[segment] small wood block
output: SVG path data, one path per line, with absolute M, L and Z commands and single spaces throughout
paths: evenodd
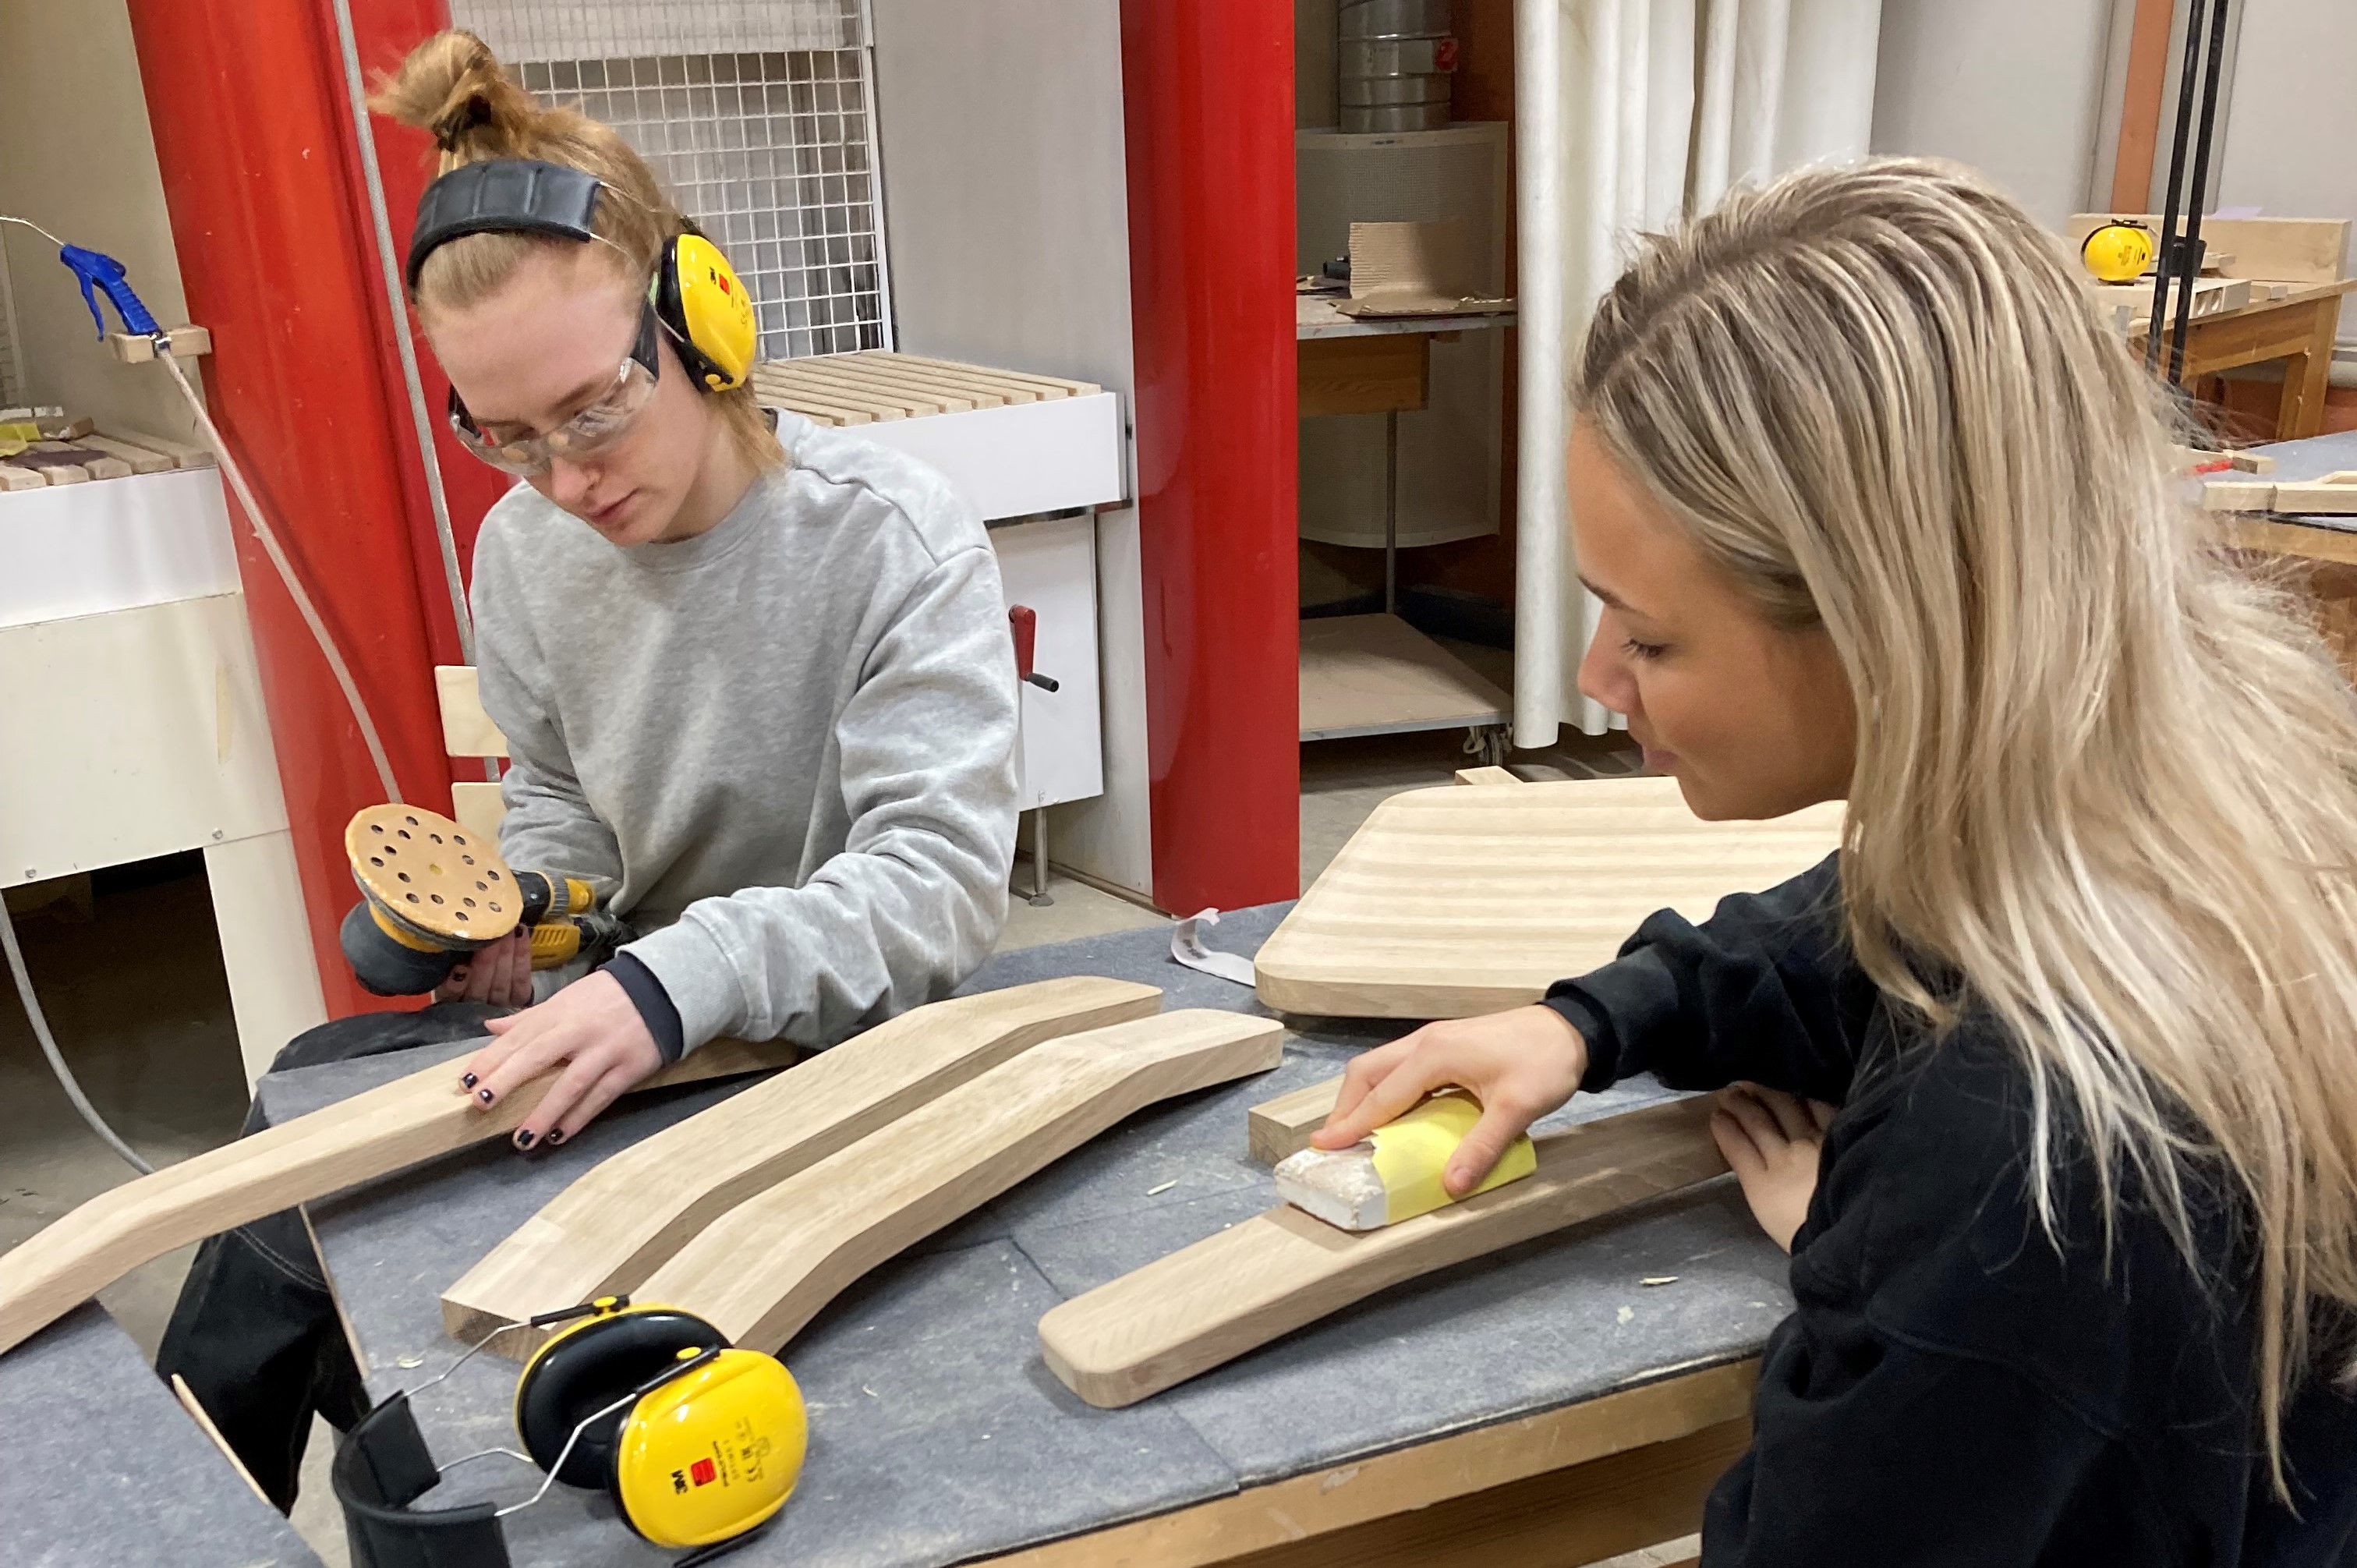
M 457 1083 L 458 1062 L 440 1064 L 124 1183 L 85 1202 L 0 1257 L 0 1351 L 5 1351 L 135 1268 L 178 1247 L 457 1149 L 509 1135 L 530 1115 L 558 1075 L 555 1069 L 526 1082 L 490 1107 L 482 1107 Z M 716 1040 L 636 1086 L 647 1090 L 790 1065 L 799 1054 L 792 1046 Z
M 170 470 L 176 467 L 175 460 L 167 455 L 102 435 L 87 434 L 78 438 L 77 445 L 121 460 L 128 465 L 134 474 L 145 474 Z
M 2255 452 L 2235 452 L 2230 456 L 2233 467 L 2238 471 L 2261 475 L 2273 474 L 2276 467 L 2276 459 L 2271 456 Z
M 9 464 L 0 464 L 0 492 L 44 489 L 48 482 L 39 472 Z
M 2325 475 L 2318 483 L 2331 485 L 2341 485 L 2357 484 L 2357 470 L 2343 470 Z
M 15 466 L 39 473 L 46 483 L 51 486 L 88 482 L 92 477 L 87 468 L 71 454 L 43 450 L 38 445 L 14 456 L 11 461 Z
M 1133 1404 L 1389 1287 L 1721 1175 L 1727 1167 L 1707 1129 L 1713 1099 L 1698 1096 L 1577 1125 L 1537 1140 L 1538 1169 L 1533 1176 L 1412 1219 L 1365 1233 L 1346 1233 L 1285 1204 L 1054 1307 L 1039 1323 L 1040 1346 L 1049 1369 L 1086 1402 L 1106 1409 Z
M 2277 484 L 2275 488 L 2272 510 L 2279 513 L 2294 515 L 2309 514 L 2343 515 L 2357 514 L 2357 485 L 2325 482 Z
M 176 466 L 182 468 L 216 466 L 217 459 L 209 449 L 173 439 L 118 429 L 105 429 L 101 433 L 117 443 L 139 446 L 171 458 Z
M 2214 480 L 2204 486 L 2201 500 L 2203 510 L 2210 511 L 2257 512 L 2274 510 L 2277 488 L 2273 482 Z
M 454 781 L 452 785 L 453 817 L 461 826 L 488 843 L 496 844 L 505 809 L 500 784 L 488 781 Z
M 31 450 L 63 456 L 68 461 L 76 462 L 95 480 L 128 477 L 134 470 L 128 463 L 91 447 L 77 444 L 53 441 L 37 444 Z
M 59 415 L 51 418 L 37 419 L 37 424 L 44 438 L 58 441 L 74 441 L 89 435 L 94 427 L 94 422 L 87 416 L 67 417 Z
M 510 755 L 508 740 L 484 709 L 480 700 L 477 670 L 471 666 L 436 666 L 437 694 L 447 755 L 458 757 L 505 757 Z
M 729 1211 L 928 1103 L 1050 1039 L 1156 1015 L 1162 993 L 1148 984 L 1082 976 L 1006 988 L 918 1007 L 815 1056 L 792 1070 L 647 1138 L 585 1173 L 442 1294 L 445 1326 L 462 1343 L 564 1304 L 637 1288 Z M 503 1335 L 493 1349 L 518 1358 L 529 1351 L 527 1335 Z
M 877 1264 L 999 1194 L 1151 1102 L 1275 1068 L 1282 1055 L 1283 1028 L 1274 1021 L 1220 1010 L 1188 1010 L 1047 1041 L 948 1092 L 724 1214 L 645 1283 L 641 1294 L 702 1316 L 737 1344 L 775 1352 L 845 1286 Z
M 1524 781 L 1507 768 L 1498 766 L 1485 766 L 1457 770 L 1454 776 L 1456 784 L 1482 786 L 1518 785 Z
M 175 358 L 184 359 L 209 354 L 211 347 L 209 329 L 192 325 L 170 328 L 167 335 L 169 349 Z M 119 361 L 125 363 L 144 363 L 156 357 L 154 339 L 145 335 L 117 332 L 108 334 L 108 345 Z
M 1270 1166 L 1310 1145 L 1309 1137 L 1326 1122 L 1337 1101 L 1343 1079 L 1339 1076 L 1255 1105 L 1247 1112 L 1247 1144 L 1252 1159 Z

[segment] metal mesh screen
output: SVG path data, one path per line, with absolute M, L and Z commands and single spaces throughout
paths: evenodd
M 720 0 L 559 5 L 523 0 L 475 0 L 452 5 L 454 22 L 479 31 L 529 90 L 612 124 L 649 162 L 682 206 L 725 250 L 755 299 L 764 359 L 892 347 L 877 166 L 871 51 L 863 0 L 800 0 L 756 5 Z

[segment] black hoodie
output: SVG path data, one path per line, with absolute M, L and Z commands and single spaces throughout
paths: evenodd
M 2258 1434 L 2254 1304 L 2241 1212 L 2207 1185 L 2195 1204 L 2198 1276 L 2128 1178 L 2107 1258 L 2093 1167 L 2066 1107 L 2058 1113 L 2060 1249 L 2040 1223 L 2029 1184 L 2030 1084 L 2018 1052 L 1992 1023 L 1967 1018 L 1939 1039 L 1887 1001 L 1854 961 L 1842 929 L 1838 875 L 1833 859 L 1764 895 L 1730 897 L 1699 927 L 1666 910 L 1649 918 L 1611 965 L 1553 987 L 1547 999 L 1588 1041 L 1587 1090 L 1648 1069 L 1674 1087 L 1704 1090 L 1743 1079 L 1838 1104 L 1791 1266 L 1797 1310 L 1772 1333 L 1762 1359 L 1753 1445 L 1716 1487 L 1705 1513 L 1703 1568 L 2207 1564 L 2223 1568 L 2305 1568 L 2357 1563 L 2357 1402 L 2311 1376 L 2285 1410 L 2282 1439 L 2297 1513 L 2277 1500 Z

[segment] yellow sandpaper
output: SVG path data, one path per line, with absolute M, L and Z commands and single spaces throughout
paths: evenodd
M 1451 1156 L 1478 1122 L 1481 1113 L 1479 1103 L 1461 1094 L 1443 1094 L 1429 1100 L 1369 1135 L 1374 1146 L 1373 1164 L 1384 1187 L 1387 1224 L 1394 1224 L 1458 1201 L 1447 1193 L 1441 1179 Z M 1535 1150 L 1526 1133 L 1514 1138 L 1487 1178 L 1465 1197 L 1472 1197 L 1534 1174 L 1536 1167 Z

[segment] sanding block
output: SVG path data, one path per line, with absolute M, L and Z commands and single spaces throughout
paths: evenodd
M 1469 1096 L 1450 1092 L 1431 1098 L 1357 1144 L 1341 1150 L 1304 1149 L 1288 1156 L 1274 1167 L 1279 1197 L 1313 1216 L 1344 1230 L 1365 1231 L 1426 1214 L 1453 1202 L 1441 1180 L 1450 1157 L 1480 1119 L 1480 1106 Z M 1534 1146 L 1527 1133 L 1516 1136 L 1486 1179 L 1465 1197 L 1472 1197 L 1532 1175 L 1537 1166 Z

